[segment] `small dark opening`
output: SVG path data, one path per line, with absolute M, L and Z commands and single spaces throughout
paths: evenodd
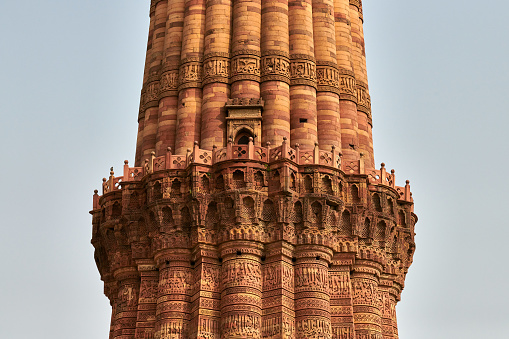
M 236 253 L 237 255 L 241 255 L 242 253 L 239 249 Z
M 195 261 L 190 261 L 191 266 L 194 266 L 195 265 Z
M 320 260 L 320 256 L 318 256 L 317 255 L 316 260 Z
M 292 261 L 294 264 L 297 260 L 296 257 L 292 257 Z
M 309 119 L 301 118 L 299 119 L 300 123 L 307 123 L 307 120 Z
M 222 263 L 223 259 L 221 258 L 219 258 L 219 263 Z
M 238 144 L 244 145 L 247 145 L 249 142 L 249 137 L 245 135 L 240 138 L 239 137 Z
M 170 263 L 171 262 L 167 260 L 166 263 L 166 265 L 169 265 Z
M 261 261 L 265 261 L 266 259 L 265 255 L 264 257 L 263 255 L 261 258 Z

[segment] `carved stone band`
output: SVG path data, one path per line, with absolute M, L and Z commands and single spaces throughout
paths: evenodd
M 242 80 L 247 80 L 260 81 L 260 74 L 261 76 L 260 67 L 260 57 L 255 55 L 237 55 L 232 58 L 231 67 L 231 82 Z
M 369 120 L 371 120 L 371 101 L 369 93 L 367 87 L 362 83 L 357 82 L 357 91 L 358 107 L 357 105 L 358 110 L 367 114 Z
M 142 92 L 142 104 L 144 109 L 146 109 L 150 107 L 157 107 L 158 105 L 159 93 L 160 86 L 159 81 L 155 81 L 148 83 Z
M 267 55 L 262 57 L 261 62 L 261 81 L 282 81 L 290 84 L 290 61 L 287 56 L 277 55 Z
M 179 71 L 175 69 L 176 70 L 170 70 L 166 72 L 165 72 L 161 75 L 160 86 L 160 91 L 161 97 L 169 95 L 174 95 L 178 88 L 178 81 Z
M 179 90 L 187 88 L 197 87 L 201 87 L 202 80 L 203 68 L 202 62 L 198 61 L 199 60 L 187 59 L 190 61 L 185 62 L 180 66 L 179 77 Z
M 314 61 L 307 59 L 291 59 L 291 85 L 306 85 L 316 87 L 316 82 L 317 78 L 316 71 L 316 65 Z
M 205 60 L 203 64 L 203 85 L 213 82 L 228 83 L 229 73 L 229 59 L 226 57 L 222 57 L 214 56 L 216 57 L 211 57 Z

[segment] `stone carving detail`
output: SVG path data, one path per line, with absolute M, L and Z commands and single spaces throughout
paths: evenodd
M 348 272 L 331 272 L 329 276 L 329 284 L 331 297 L 342 298 L 350 298 L 351 296 L 350 280 L 349 279 Z
M 261 58 L 261 81 L 281 81 L 289 83 L 290 81 L 290 63 L 289 56 L 282 53 L 278 51 L 266 51 L 265 55 Z
M 171 70 L 162 74 L 160 82 L 160 92 L 162 93 L 168 91 L 176 91 L 178 87 L 178 76 L 179 78 L 178 70 Z
M 332 329 L 332 339 L 354 339 L 354 333 L 352 328 L 351 327 L 347 327 L 333 326 Z
M 144 101 L 143 103 L 146 105 L 150 102 L 155 101 L 157 101 L 159 97 L 159 92 L 160 88 L 159 86 L 159 82 L 153 82 L 149 84 L 148 84 L 145 90 Z
M 260 57 L 256 51 L 240 51 L 244 54 L 238 54 L 233 57 L 231 63 L 231 81 L 247 80 L 260 81 Z
M 259 288 L 261 281 L 261 269 L 259 264 L 254 262 L 250 260 L 240 259 L 236 259 L 223 264 L 222 286 L 226 287 L 229 286 L 236 286 L 240 285 L 245 286 L 250 286 L 254 287 Z
M 367 114 L 370 119 L 371 117 L 371 99 L 366 85 L 362 83 L 358 82 L 357 83 L 357 94 L 358 106 L 358 110 L 363 112 Z
M 320 339 L 331 339 L 331 326 L 329 321 L 325 319 L 318 317 L 309 317 L 302 320 L 296 321 L 297 338 L 301 338 Z
M 243 312 L 239 312 L 238 314 L 233 314 L 226 317 L 222 318 L 221 325 L 221 338 L 231 338 L 240 336 L 248 338 L 260 338 L 261 317 L 259 315 L 251 314 L 247 314 Z
M 291 64 L 291 85 L 306 85 L 316 87 L 317 74 L 316 73 L 316 64 L 312 59 L 305 55 L 292 55 Z
M 229 71 L 229 61 L 228 57 L 222 56 L 211 55 L 206 57 L 203 65 L 203 85 L 213 82 L 217 82 L 228 83 Z
M 198 58 L 190 58 L 182 60 L 182 65 L 180 66 L 179 77 L 179 90 L 186 88 L 195 87 L 201 87 L 202 82 L 203 68 L 202 61 Z

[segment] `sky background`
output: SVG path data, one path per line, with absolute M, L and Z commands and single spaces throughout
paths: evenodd
M 103 293 L 90 242 L 92 195 L 113 165 L 119 175 L 125 158 L 133 162 L 136 140 L 137 116 L 148 29 L 149 0 L 44 0 L 0 1 L 0 175 L 2 186 L 0 198 L 0 339 L 92 339 L 108 338 L 111 307 Z M 395 168 L 398 186 L 410 179 L 419 221 L 416 226 L 416 252 L 397 311 L 401 339 L 458 339 L 507 338 L 507 322 L 509 317 L 508 228 L 509 186 L 504 174 L 508 167 L 509 47 L 509 2 L 500 0 L 437 0 L 419 1 L 397 0 L 364 0 L 365 33 L 369 83 L 372 100 L 376 163 L 386 162 L 388 169 Z

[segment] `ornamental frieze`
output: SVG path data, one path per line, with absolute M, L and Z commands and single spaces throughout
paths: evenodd
M 340 75 L 338 70 L 336 67 L 329 65 L 323 65 L 319 64 L 316 69 L 317 87 L 317 91 L 323 91 L 334 92 L 339 94 L 340 80 Z
M 222 338 L 229 338 L 236 337 L 240 336 L 248 338 L 260 338 L 260 330 L 261 318 L 259 315 L 247 313 L 240 313 L 226 316 L 221 318 L 221 328 Z
M 261 81 L 281 81 L 289 83 L 290 81 L 290 63 L 289 56 L 279 51 L 275 50 L 269 50 L 265 51 L 264 55 L 261 60 Z
M 371 99 L 366 85 L 360 82 L 357 82 L 357 96 L 358 110 L 363 112 L 367 114 L 369 119 L 370 117 L 371 119 Z
M 331 339 L 331 327 L 330 320 L 324 319 L 320 317 L 315 317 L 317 318 L 305 319 L 296 321 L 296 330 L 300 338 L 310 338 Z
M 146 105 L 151 102 L 154 101 L 158 101 L 159 96 L 159 92 L 160 86 L 159 82 L 155 81 L 148 84 L 146 87 L 144 99 L 144 104 Z
M 316 71 L 316 64 L 312 57 L 305 55 L 297 54 L 299 55 L 291 55 L 291 85 L 306 85 L 316 87 L 316 82 L 317 78 Z
M 261 69 L 260 71 L 261 63 L 260 57 L 258 52 L 253 50 L 245 50 L 236 52 L 232 58 L 231 65 L 231 81 L 248 80 L 260 81 Z
M 332 329 L 332 335 L 333 339 L 354 339 L 354 332 L 352 328 L 351 327 L 347 327 L 333 326 Z
M 203 71 L 203 66 L 202 62 L 200 58 L 188 58 L 183 60 L 182 61 L 182 65 L 180 66 L 179 77 L 179 90 L 187 88 L 197 87 L 201 87 Z
M 203 84 L 214 82 L 228 83 L 229 71 L 229 57 L 228 53 L 212 53 L 204 56 L 203 71 Z
M 163 93 L 169 91 L 177 91 L 178 85 L 179 70 L 171 70 L 166 72 L 165 72 L 161 75 L 160 86 L 160 92 Z

